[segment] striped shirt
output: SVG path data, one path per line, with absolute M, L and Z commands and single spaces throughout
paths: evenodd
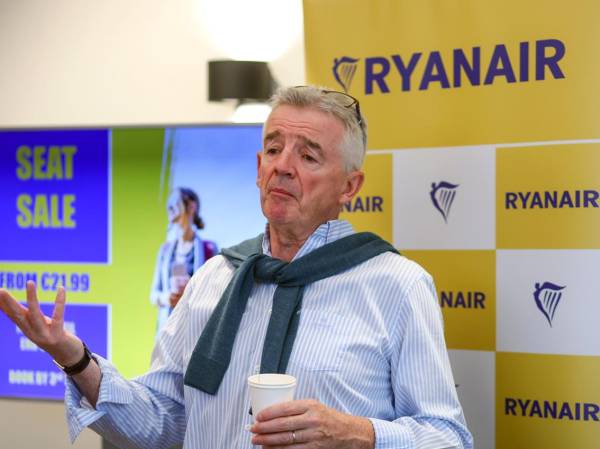
M 424 448 L 472 448 L 472 441 L 457 397 L 444 341 L 442 319 L 432 279 L 419 265 L 393 253 L 384 253 L 342 273 L 311 284 L 305 287 L 300 324 L 286 372 L 297 377 L 296 399 L 313 398 L 342 412 L 369 418 L 374 426 L 377 449 Z M 183 376 L 198 338 L 234 272 L 232 266 L 221 255 L 211 259 L 195 273 L 156 344 L 150 372 L 133 380 L 125 380 L 108 361 L 99 358 L 102 378 L 96 409 L 91 408 L 72 382 L 68 381 L 65 398 L 70 435 L 73 441 L 84 427 L 88 426 L 118 446 L 126 448 L 169 448 L 182 442 L 185 449 L 252 449 L 251 434 L 244 428 L 252 422 L 246 379 L 258 370 L 276 284 L 258 283 L 254 285 L 234 344 L 231 361 L 217 394 L 213 396 L 183 384 Z M 338 219 L 319 226 L 294 257 L 300 257 L 321 246 L 352 233 L 350 224 Z M 269 254 L 268 235 L 263 243 L 264 253 Z

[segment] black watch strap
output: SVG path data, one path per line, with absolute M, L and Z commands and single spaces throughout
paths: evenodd
M 59 363 L 55 360 L 53 360 L 54 362 L 66 375 L 71 376 L 81 373 L 89 364 L 93 356 L 84 342 L 83 343 L 84 350 L 84 354 L 82 358 L 78 362 L 71 366 L 64 366 Z

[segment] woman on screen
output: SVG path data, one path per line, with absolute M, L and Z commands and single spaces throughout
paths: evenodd
M 195 271 L 208 259 L 217 253 L 217 247 L 215 243 L 201 238 L 198 231 L 204 228 L 204 222 L 199 215 L 200 202 L 197 194 L 189 188 L 175 188 L 167 201 L 167 214 L 169 222 L 169 229 L 167 241 L 160 248 L 157 259 L 150 297 L 151 304 L 158 306 L 157 335 L 162 328 L 173 309 L 181 297 L 187 283 Z

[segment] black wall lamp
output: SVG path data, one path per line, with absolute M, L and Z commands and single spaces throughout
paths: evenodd
M 266 62 L 254 61 L 214 60 L 208 62 L 209 101 L 220 101 L 230 99 L 235 99 L 240 104 L 248 102 L 266 102 L 271 96 L 277 88 L 277 84 L 270 72 Z

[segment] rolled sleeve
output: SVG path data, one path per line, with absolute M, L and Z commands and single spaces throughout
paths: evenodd
M 66 415 L 70 439 L 73 443 L 83 429 L 89 426 L 104 416 L 106 412 L 103 408 L 103 404 L 109 403 L 124 404 L 132 402 L 132 394 L 122 378 L 111 364 L 103 358 L 94 353 L 102 374 L 99 395 L 96 408 L 93 408 L 87 400 L 81 393 L 74 382 L 70 377 L 66 376 L 65 402 L 66 408 Z

